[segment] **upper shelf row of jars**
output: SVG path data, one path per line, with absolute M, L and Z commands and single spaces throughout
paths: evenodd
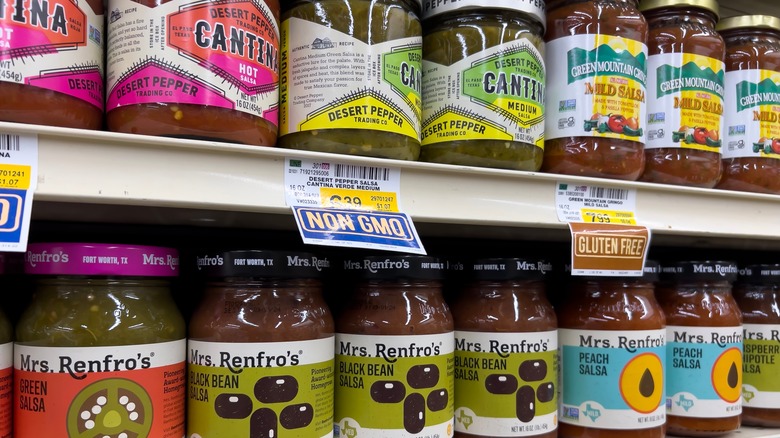
M 767 16 L 732 17 L 719 22 L 717 1 L 645 0 L 536 1 L 497 2 L 492 9 L 479 0 L 448 2 L 368 2 L 361 0 L 319 0 L 293 3 L 283 11 L 272 1 L 233 0 L 208 4 L 178 0 L 165 3 L 109 0 L 105 30 L 102 1 L 77 5 L 64 1 L 20 0 L 0 10 L 0 120 L 151 135 L 192 138 L 399 159 L 524 170 L 780 194 L 780 19 Z

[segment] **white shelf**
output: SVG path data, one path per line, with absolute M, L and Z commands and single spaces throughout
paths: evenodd
M 526 172 L 325 154 L 284 149 L 14 124 L 0 122 L 0 132 L 21 132 L 39 135 L 39 177 L 33 219 L 86 222 L 164 224 L 285 229 L 294 229 L 294 222 L 284 199 L 284 157 L 318 158 L 353 164 L 392 166 L 401 169 L 401 198 L 403 210 L 410 214 L 422 235 L 469 237 L 532 238 L 556 240 L 568 239 L 568 226 L 557 219 L 554 203 L 556 182 L 563 181 L 637 190 L 637 220 L 652 230 L 655 244 L 681 244 L 702 247 L 766 249 L 780 249 L 780 196 L 735 192 Z
M 780 438 L 780 429 L 766 429 L 762 428 L 742 427 L 736 432 L 725 435 L 720 435 L 719 438 Z M 670 435 L 667 436 L 671 438 L 676 436 Z

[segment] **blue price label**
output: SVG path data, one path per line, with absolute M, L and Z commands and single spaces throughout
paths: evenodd
M 19 242 L 22 225 L 22 221 L 26 191 L 22 190 L 0 189 L 0 242 Z

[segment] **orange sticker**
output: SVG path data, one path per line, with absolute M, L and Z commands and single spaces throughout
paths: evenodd
M 645 226 L 628 226 L 612 224 L 570 223 L 572 238 L 572 275 L 604 275 L 627 276 L 642 276 L 643 266 L 649 246 L 650 232 Z

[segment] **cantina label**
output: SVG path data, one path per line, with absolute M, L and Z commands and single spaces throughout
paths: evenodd
M 604 137 L 635 141 L 644 143 L 647 93 L 647 45 L 638 41 L 605 35 L 584 34 L 556 39 L 547 44 L 548 63 L 547 76 L 547 114 L 544 134 L 550 139 L 577 136 Z
M 759 157 L 780 160 L 780 118 L 777 109 L 780 105 L 780 75 L 773 71 L 758 69 L 751 69 L 725 72 L 725 119 L 728 124 L 724 129 L 725 134 L 723 152 L 723 158 Z
M 544 134 L 544 108 L 545 68 L 542 55 L 530 41 L 522 39 L 492 47 L 447 66 L 428 61 L 423 61 L 423 87 L 426 98 L 423 108 L 423 145 L 460 140 L 495 140 L 524 142 L 543 148 Z
M 0 3 L 0 81 L 29 85 L 69 95 L 102 109 L 104 96 L 103 75 L 103 15 L 96 15 L 88 3 L 68 0 L 41 1 L 37 0 L 14 0 Z

